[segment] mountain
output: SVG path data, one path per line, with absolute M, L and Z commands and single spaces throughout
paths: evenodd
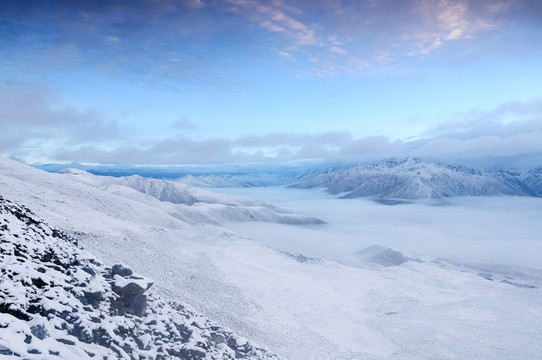
M 62 348 L 64 358 L 79 358 L 63 352 L 74 350 L 73 345 L 55 340 L 63 339 L 101 355 L 111 354 L 108 349 L 86 347 L 79 338 L 88 339 L 75 325 L 84 316 L 84 328 L 93 330 L 92 318 L 104 308 L 121 310 L 129 315 L 111 317 L 111 344 L 133 352 L 139 351 L 138 340 L 158 353 L 160 345 L 175 350 L 194 349 L 193 358 L 204 348 L 207 358 L 238 350 L 248 342 L 255 353 L 247 356 L 277 356 L 284 359 L 307 360 L 369 359 L 386 360 L 430 358 L 537 359 L 542 351 L 539 335 L 542 330 L 542 273 L 535 270 L 473 266 L 469 267 L 384 247 L 355 253 L 351 263 L 341 263 L 275 250 L 228 229 L 227 217 L 209 217 L 211 222 L 184 221 L 172 215 L 198 205 L 174 204 L 118 184 L 103 184 L 101 179 L 76 180 L 77 175 L 46 173 L 0 157 L 0 196 L 16 204 L 22 204 L 33 212 L 32 218 L 45 226 L 43 245 L 40 235 L 17 230 L 26 227 L 9 215 L 7 229 L 0 225 L 0 234 L 6 234 L 5 271 L 19 269 L 28 276 L 2 278 L 0 298 L 6 294 L 22 295 L 4 302 L 19 304 L 25 316 L 35 303 L 56 306 L 60 312 L 46 329 L 50 335 L 42 343 L 34 338 L 44 335 L 40 327 L 32 331 L 34 324 L 18 318 L 8 323 L 4 314 L 0 319 L 1 351 L 17 351 L 8 344 L 16 344 L 24 357 L 42 359 L 54 345 Z M 95 255 L 104 264 L 92 268 L 103 296 L 96 310 L 92 304 L 96 297 L 87 294 L 87 306 L 77 299 L 77 282 L 66 284 L 73 276 L 90 290 L 94 290 L 92 276 L 71 262 L 71 249 L 64 255 L 61 244 L 77 242 L 83 253 L 78 259 L 84 268 Z M 194 315 L 182 313 L 194 328 L 194 342 L 175 344 L 168 340 L 184 334 L 171 328 L 182 324 L 175 314 L 179 306 L 165 306 L 171 301 L 181 304 Z M 151 320 L 142 322 L 131 311 L 142 314 L 139 301 L 118 301 L 132 281 L 137 294 L 148 296 L 145 314 Z M 151 340 L 143 333 L 125 331 L 133 322 L 151 330 Z M 61 256 L 47 255 L 47 243 L 58 240 L 53 246 Z M 267 231 L 279 238 L 285 226 L 279 224 Z M 227 344 L 229 335 L 236 339 L 237 349 Z M 213 330 L 225 338 L 226 344 L 217 344 L 222 338 L 213 336 Z M 26 354 L 40 343 L 39 354 Z M 30 247 L 14 250 L 17 241 Z M 162 316 L 155 313 L 160 304 L 164 304 Z M 33 254 L 48 261 L 41 266 Z M 149 278 L 154 280 L 152 287 L 141 293 L 149 285 Z M 203 210 L 215 204 L 201 203 Z M 62 307 L 74 305 L 78 312 Z M 337 247 L 342 239 L 337 232 Z M 128 274 L 127 268 L 140 275 Z M 398 238 L 410 235 L 397 233 Z M 315 235 L 322 227 L 316 226 Z
M 297 168 L 285 167 L 278 167 L 270 169 L 261 169 L 255 172 L 230 173 L 212 174 L 186 175 L 176 179 L 177 182 L 196 187 L 217 188 L 242 187 L 255 187 L 282 186 L 292 184 L 328 171 L 333 167 L 331 163 L 308 167 L 306 164 Z
M 342 198 L 367 197 L 380 200 L 392 200 L 435 199 L 459 196 L 498 196 L 505 195 L 528 196 L 540 196 L 535 179 L 530 183 L 523 181 L 520 175 L 516 173 L 503 171 L 489 171 L 462 166 L 436 162 L 428 162 L 415 158 L 408 158 L 401 160 L 387 160 L 372 164 L 361 164 L 348 168 L 334 170 L 291 185 L 296 188 L 305 188 L 324 187 L 330 194 L 340 194 Z
M 133 274 L 130 268 L 117 264 L 108 269 L 88 253 L 77 248 L 76 241 L 57 229 L 53 229 L 26 208 L 0 197 L 0 354 L 17 358 L 36 359 L 93 359 L 264 359 L 279 359 L 266 351 L 254 346 L 230 331 L 217 325 L 180 303 L 168 302 L 147 291 L 153 285 L 150 280 Z
M 537 169 L 532 169 L 524 172 L 520 175 L 520 179 L 525 186 L 526 186 L 538 197 L 542 197 L 542 168 L 535 168 Z
M 287 212 L 270 205 L 264 204 L 242 196 L 213 193 L 166 180 L 145 178 L 138 176 L 120 177 L 96 176 L 82 170 L 68 169 L 58 174 L 52 174 L 37 170 L 8 159 L 3 158 L 0 162 L 0 182 L 3 177 L 10 176 L 17 182 L 23 183 L 27 186 L 31 184 L 32 191 L 41 193 L 42 197 L 47 197 L 46 203 L 75 203 L 71 205 L 75 210 L 82 204 L 92 207 L 92 211 L 107 211 L 121 198 L 129 200 L 130 211 L 123 211 L 126 215 L 139 207 L 153 208 L 153 211 L 136 213 L 132 215 L 138 217 L 142 213 L 147 213 L 153 217 L 158 217 L 158 223 L 168 218 L 174 217 L 187 224 L 204 223 L 217 225 L 229 221 L 264 221 L 291 224 L 318 224 L 324 222 L 319 219 Z M 164 213 L 169 216 L 161 217 L 159 213 Z M 21 191 L 15 187 L 14 191 Z

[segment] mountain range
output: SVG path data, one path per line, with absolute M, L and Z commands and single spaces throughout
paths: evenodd
M 490 169 L 490 170 L 415 158 L 406 158 L 402 159 L 389 159 L 373 163 L 365 163 L 350 165 L 319 166 L 301 172 L 288 169 L 271 173 L 196 175 L 185 175 L 175 181 L 193 186 L 207 188 L 285 186 L 302 189 L 323 188 L 331 194 L 337 195 L 341 198 L 354 198 L 363 197 L 379 201 L 407 201 L 419 199 L 439 199 L 462 196 L 519 196 L 542 197 L 542 169 L 538 168 L 520 171 L 514 170 Z
M 320 187 L 326 189 L 329 193 L 338 195 L 342 198 L 350 198 L 365 197 L 375 199 L 394 199 L 403 200 L 426 199 L 437 199 L 461 196 L 501 196 L 506 195 L 539 197 L 542 193 L 541 169 L 537 169 L 524 172 L 518 172 L 498 170 L 484 170 L 469 167 L 438 162 L 423 161 L 417 158 L 408 158 L 399 160 L 387 160 L 371 164 L 361 164 L 347 168 L 333 169 L 326 173 L 320 174 L 291 185 L 292 187 L 304 189 Z

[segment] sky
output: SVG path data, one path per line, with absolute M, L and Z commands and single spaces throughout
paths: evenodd
M 32 164 L 61 163 L 157 165 L 198 165 L 376 160 L 391 157 L 416 156 L 449 161 L 518 166 L 542 166 L 542 2 L 535 0 L 361 0 L 357 1 L 153 0 L 67 1 L 0 1 L 0 154 Z

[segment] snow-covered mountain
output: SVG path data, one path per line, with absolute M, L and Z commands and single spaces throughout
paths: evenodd
M 298 188 L 304 188 L 325 187 L 330 194 L 340 194 L 344 198 L 367 197 L 378 199 L 394 199 L 405 200 L 430 198 L 434 199 L 458 196 L 497 196 L 506 195 L 529 196 L 540 196 L 539 180 L 533 175 L 531 183 L 524 180 L 519 174 L 503 171 L 489 171 L 471 168 L 465 166 L 423 161 L 416 158 L 409 158 L 401 160 L 387 160 L 372 164 L 362 164 L 343 169 L 337 169 L 297 183 L 290 186 Z
M 227 221 L 264 221 L 291 224 L 312 224 L 323 223 L 319 219 L 291 213 L 266 204 L 260 203 L 245 197 L 234 195 L 220 194 L 191 187 L 171 181 L 133 176 L 119 178 L 104 176 L 96 176 L 81 170 L 68 169 L 60 174 L 53 174 L 34 169 L 9 159 L 0 158 L 0 181 L 7 176 L 11 177 L 14 181 L 24 183 L 27 188 L 31 184 L 32 191 L 40 193 L 45 203 L 71 203 L 73 212 L 81 205 L 90 206 L 93 211 L 108 211 L 120 198 L 127 199 L 129 209 L 121 214 L 135 217 L 154 212 L 158 223 L 172 217 L 176 218 L 187 224 L 204 223 L 217 225 Z M 139 207 L 151 208 L 155 211 L 143 212 L 134 211 Z M 169 215 L 164 217 L 161 213 Z M 12 191 L 18 191 L 16 187 Z
M 51 228 L 27 209 L 0 197 L 0 354 L 15 358 L 36 359 L 208 359 L 279 359 L 261 348 L 255 347 L 244 339 L 217 325 L 180 303 L 168 302 L 147 291 L 152 284 L 150 280 L 134 275 L 130 269 L 119 264 L 109 268 L 102 265 L 90 254 L 77 248 L 74 239 L 68 237 L 62 232 Z
M 538 197 L 542 197 L 542 168 L 535 168 L 537 169 L 532 169 L 524 172 L 520 175 L 520 179 L 525 186 L 526 186 Z
M 331 165 L 321 164 L 323 165 L 307 168 L 307 164 L 299 168 L 278 168 L 250 173 L 234 173 L 203 175 L 184 175 L 175 181 L 188 185 L 197 187 L 214 188 L 244 187 L 242 188 L 255 187 L 280 186 L 289 185 L 318 175 L 322 173 L 328 172 Z
M 120 295 L 114 290 L 132 279 L 125 273 L 112 279 L 113 265 L 121 263 L 145 277 L 154 279 L 153 295 L 148 297 L 147 315 L 157 317 L 151 309 L 154 295 L 188 304 L 211 321 L 228 328 L 241 346 L 243 337 L 282 358 L 300 360 L 457 358 L 537 359 L 542 351 L 539 335 L 542 330 L 542 274 L 536 270 L 487 267 L 468 267 L 387 248 L 373 248 L 354 254 L 351 263 L 345 264 L 282 252 L 260 244 L 228 229 L 227 217 L 205 216 L 198 222 L 185 215 L 186 221 L 172 215 L 201 204 L 176 204 L 158 199 L 117 183 L 104 184 L 100 178 L 76 179 L 76 174 L 49 174 L 0 157 L 0 196 L 26 206 L 52 229 L 57 229 L 103 261 L 106 267 L 92 267 L 105 294 Z M 26 282 L 39 275 L 45 284 L 43 289 L 31 288 L 30 299 L 47 299 L 46 285 L 50 287 L 49 270 L 41 274 L 36 261 L 18 256 L 13 249 L 6 260 L 35 270 Z M 26 335 L 38 337 L 31 332 L 34 324 L 10 323 L 2 322 L 0 337 L 19 336 L 16 344 L 25 345 Z M 200 328 L 201 342 L 210 348 L 206 358 L 210 358 L 214 350 L 212 327 L 197 322 L 190 324 Z M 42 254 L 41 235 L 20 232 L 18 241 L 37 241 L 37 245 L 28 249 L 29 253 Z M 130 343 L 133 352 L 138 344 L 116 333 L 118 347 Z M 75 339 L 49 328 L 50 338 Z M 81 314 L 98 314 L 103 302 L 98 308 L 78 309 Z M 91 281 L 92 277 L 74 269 L 76 279 Z M 62 286 L 70 277 L 52 272 Z M 160 339 L 152 349 L 170 346 L 170 342 Z M 28 225 L 20 224 L 8 229 L 0 228 L 2 234 Z M 168 309 L 163 314 L 174 322 L 176 314 Z M 50 340 L 43 340 L 42 353 L 49 351 Z M 45 230 L 45 241 L 52 240 L 52 230 Z M 80 260 L 84 267 L 91 256 L 83 255 Z M 216 204 L 201 203 L 204 210 Z M 146 334 L 134 333 L 143 342 Z M 1 283 L 13 286 L 13 278 Z M 137 321 L 136 317 L 128 316 L 126 322 Z M 18 224 L 10 214 L 8 223 Z M 42 344 L 33 337 L 29 344 Z M 144 322 L 139 325 L 155 326 Z M 222 343 L 219 348 L 227 352 Z

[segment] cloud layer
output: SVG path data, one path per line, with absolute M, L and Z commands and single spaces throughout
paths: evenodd
M 391 157 L 414 156 L 455 161 L 502 162 L 524 157 L 531 159 L 542 159 L 542 131 L 542 99 L 536 99 L 529 102 L 511 101 L 486 111 L 475 111 L 457 114 L 450 120 L 436 125 L 421 134 L 411 134 L 416 140 L 391 140 L 385 136 L 354 137 L 350 131 L 334 131 L 318 133 L 293 133 L 277 132 L 260 135 L 245 135 L 234 138 L 197 138 L 174 133 L 155 140 L 146 138 L 135 143 L 129 130 L 105 119 L 101 114 L 91 111 L 84 111 L 56 104 L 56 100 L 46 88 L 3 83 L 0 87 L 0 124 L 3 130 L 0 150 L 5 154 L 33 161 L 87 162 L 109 164 L 146 164 L 161 165 L 184 164 L 212 164 L 305 161 L 365 161 Z M 187 119 L 180 119 L 173 126 L 181 130 L 194 127 Z M 531 165 L 542 165 L 540 161 Z

